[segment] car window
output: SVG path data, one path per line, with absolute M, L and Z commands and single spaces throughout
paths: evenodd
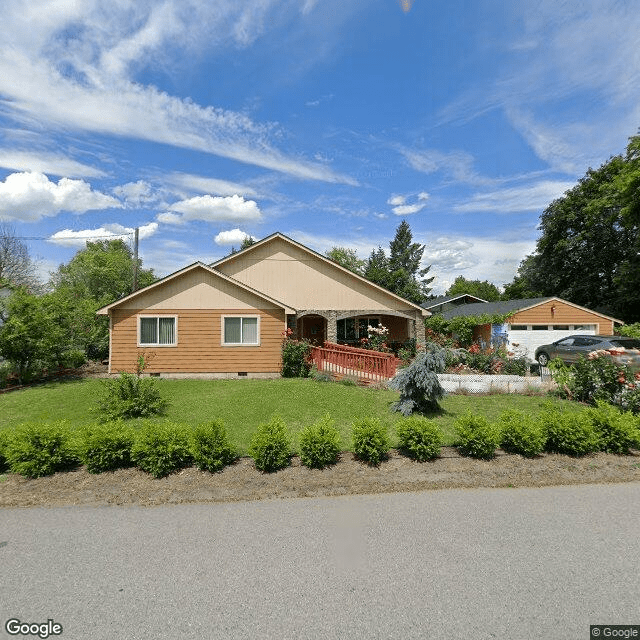
M 556 343 L 559 346 L 564 346 L 562 347 L 570 346 L 574 344 L 574 338 L 567 338 L 562 340 L 561 340 Z
M 589 346 L 596 345 L 602 342 L 602 341 L 595 338 L 579 337 L 581 338 L 576 338 L 576 343 L 575 341 L 576 346 Z
M 629 349 L 640 349 L 640 340 L 633 340 L 635 339 L 627 340 L 613 339 L 609 341 L 613 346 L 622 347 Z

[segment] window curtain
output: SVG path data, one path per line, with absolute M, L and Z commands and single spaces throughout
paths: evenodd
M 258 340 L 257 325 L 257 318 L 243 318 L 242 329 L 242 342 L 245 344 L 257 344 Z
M 227 344 L 236 344 L 241 343 L 241 318 L 225 318 L 224 321 L 225 325 L 224 330 L 224 342 Z
M 157 318 L 141 318 L 140 333 L 140 340 L 141 344 L 157 344 Z
M 175 344 L 175 318 L 159 318 L 159 344 Z

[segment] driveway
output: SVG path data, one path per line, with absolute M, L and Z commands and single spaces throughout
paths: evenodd
M 529 489 L 479 489 L 220 504 L 151 507 L 73 507 L 0 510 L 0 613 L 3 637 L 9 637 L 3 626 L 12 617 L 27 623 L 53 621 L 63 626 L 62 639 L 235 638 L 415 638 L 588 639 L 590 624 L 640 624 L 640 553 L 636 535 L 640 526 L 640 483 Z

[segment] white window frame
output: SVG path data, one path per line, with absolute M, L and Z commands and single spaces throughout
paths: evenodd
M 221 316 L 221 346 L 228 347 L 259 347 L 261 344 L 261 319 L 260 315 L 254 314 L 230 314 Z M 243 342 L 235 343 L 229 343 L 225 342 L 225 323 L 227 318 L 256 319 L 257 323 L 256 331 L 257 337 L 257 342 L 253 343 L 247 343 Z M 241 321 L 241 340 L 242 338 L 242 323 Z
M 137 347 L 157 347 L 161 348 L 168 347 L 175 347 L 178 343 L 178 315 L 156 314 L 143 314 L 137 316 Z M 141 326 L 143 317 L 145 319 L 153 318 L 157 319 L 164 318 L 172 318 L 174 321 L 174 342 L 165 344 L 161 343 L 142 343 L 141 338 Z M 157 335 L 160 336 L 159 327 L 159 321 L 158 326 Z

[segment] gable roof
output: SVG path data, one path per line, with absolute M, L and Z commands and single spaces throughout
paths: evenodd
M 622 321 L 554 296 L 549 297 L 544 297 L 501 301 L 460 305 L 447 310 L 441 314 L 443 318 L 448 319 L 467 316 L 487 314 L 513 314 L 530 309 L 544 303 L 551 301 L 558 301 L 580 310 L 588 312 L 619 324 L 624 324 Z
M 228 264 L 240 258 L 244 258 L 250 253 L 276 240 L 281 240 L 306 253 L 315 259 L 319 260 L 360 283 L 363 283 L 377 292 L 381 292 L 390 297 L 421 312 L 423 316 L 429 316 L 431 313 L 419 305 L 407 300 L 338 264 L 338 263 L 332 260 L 279 232 L 276 232 L 242 250 L 221 259 L 211 264 L 210 267 L 218 271 L 221 266 Z
M 294 314 L 295 310 L 280 302 L 224 274 L 201 262 L 196 262 L 155 282 L 97 310 L 97 315 L 107 315 L 109 310 L 145 294 L 154 289 L 162 286 L 170 281 L 197 269 L 202 269 L 214 276 L 221 279 L 270 303 L 285 310 L 285 313 Z

